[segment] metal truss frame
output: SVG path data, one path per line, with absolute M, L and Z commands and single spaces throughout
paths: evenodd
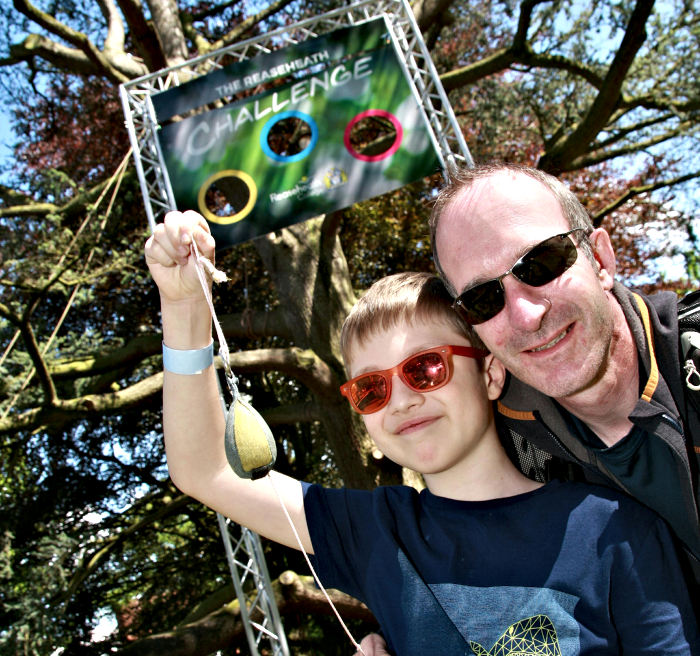
M 271 649 L 272 656 L 289 656 L 289 649 L 272 588 L 270 579 L 260 538 L 257 534 L 236 524 L 217 512 L 217 517 L 234 586 L 240 606 L 241 617 L 252 656 L 259 656 L 258 648 L 262 640 L 266 640 Z
M 387 22 L 399 60 L 421 110 L 430 135 L 446 174 L 456 165 L 473 166 L 473 161 L 453 111 L 407 0 L 360 0 L 348 6 L 267 33 L 235 44 L 175 66 L 136 79 L 120 86 L 120 93 L 126 124 L 134 154 L 135 164 L 151 231 L 168 211 L 175 208 L 174 198 L 163 162 L 156 134 L 158 124 L 150 96 L 224 67 L 231 59 L 242 61 L 287 45 L 295 44 L 340 28 L 354 25 L 383 16 Z
M 384 17 L 398 58 L 416 100 L 446 176 L 454 166 L 473 166 L 473 161 L 453 111 L 407 0 L 360 0 L 348 6 L 278 29 L 126 83 L 120 86 L 120 96 L 151 232 L 168 211 L 177 208 L 156 135 L 158 122 L 150 96 L 226 66 L 231 60 L 242 61 L 287 45 L 296 44 L 340 28 L 356 25 L 375 18 Z M 217 514 L 229 566 L 252 656 L 259 656 L 258 646 L 262 640 L 269 641 L 273 656 L 290 656 L 272 588 L 259 535 Z

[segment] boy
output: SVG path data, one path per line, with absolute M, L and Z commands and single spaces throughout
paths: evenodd
M 505 369 L 491 354 L 477 359 L 472 335 L 451 310 L 451 298 L 433 275 L 401 274 L 376 283 L 356 305 L 342 329 L 341 347 L 351 379 L 342 391 L 364 418 L 369 434 L 388 457 L 423 474 L 428 489 L 420 493 L 403 486 L 379 488 L 373 492 L 325 489 L 273 474 L 306 550 L 313 552 L 321 581 L 364 600 L 381 623 L 390 651 L 400 654 L 555 655 L 604 654 L 698 654 L 698 631 L 667 528 L 653 513 L 614 491 L 555 481 L 544 486 L 525 478 L 509 460 L 498 438 L 492 406 L 504 387 Z M 237 479 L 226 461 L 223 444 L 224 425 L 212 366 L 199 375 L 164 374 L 164 429 L 170 474 L 178 488 L 256 532 L 288 546 L 297 546 L 269 481 Z M 203 218 L 191 212 L 169 214 L 146 246 L 147 261 L 161 292 L 164 346 L 186 352 L 177 357 L 199 359 L 211 342 L 210 315 L 188 253 L 191 234 L 206 257 L 213 257 L 214 244 Z

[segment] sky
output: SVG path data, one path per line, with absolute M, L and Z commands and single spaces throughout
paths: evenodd
M 14 139 L 14 135 L 11 128 L 9 115 L 5 112 L 1 112 L 0 115 L 0 168 L 9 160 L 12 154 L 11 146 Z M 5 176 L 0 173 L 0 183 L 4 181 Z

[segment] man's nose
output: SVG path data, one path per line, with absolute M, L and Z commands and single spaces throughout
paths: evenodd
M 507 313 L 510 326 L 530 332 L 536 332 L 541 326 L 542 320 L 551 307 L 551 303 L 547 298 L 545 288 L 548 286 L 540 287 L 533 287 L 526 285 L 518 280 L 512 275 L 508 275 L 502 281 L 505 292 Z

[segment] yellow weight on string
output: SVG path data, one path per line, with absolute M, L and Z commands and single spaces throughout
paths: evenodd
M 206 269 L 213 281 L 219 283 L 227 280 L 225 273 L 218 271 L 210 261 L 201 256 L 195 239 L 191 238 L 191 251 L 195 258 L 197 274 L 208 305 L 219 340 L 219 355 L 223 363 L 227 382 L 233 398 L 227 414 L 225 434 L 225 453 L 230 466 L 239 477 L 255 480 L 264 476 L 274 467 L 277 453 L 275 441 L 269 427 L 257 411 L 241 397 L 237 385 L 237 379 L 231 370 L 229 350 L 215 311 L 204 271 Z
M 277 454 L 276 443 L 269 427 L 257 411 L 241 397 L 236 395 L 228 410 L 225 435 L 225 450 L 227 459 L 231 467 L 240 478 L 258 479 L 266 475 L 274 466 Z

